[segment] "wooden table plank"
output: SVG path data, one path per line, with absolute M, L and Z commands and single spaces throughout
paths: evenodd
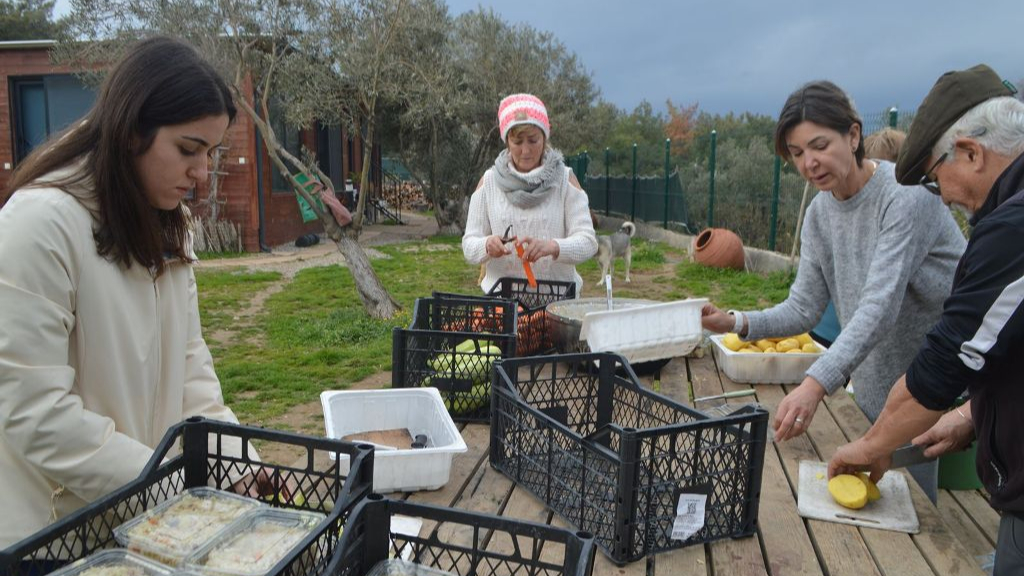
M 467 445 L 467 452 L 454 455 L 451 464 L 449 480 L 442 488 L 432 491 L 419 491 L 407 495 L 408 501 L 439 506 L 452 506 L 464 488 L 467 481 L 481 466 L 487 466 L 487 454 L 489 447 L 489 439 L 490 429 L 488 425 L 482 424 L 468 424 L 462 428 L 461 434 Z
M 722 574 L 767 574 L 767 563 L 762 554 L 760 535 L 756 534 L 751 537 L 713 542 L 708 545 L 708 557 L 715 573 Z M 723 391 L 722 380 L 711 355 L 706 355 L 702 358 L 687 358 L 693 393 L 695 397 L 719 394 Z M 698 405 L 698 410 L 707 407 Z
M 848 525 L 812 520 L 805 520 L 808 536 L 819 560 L 832 576 L 858 576 L 866 574 L 880 574 L 867 546 L 856 527 Z M 774 444 L 787 477 L 791 491 L 793 512 L 796 512 L 796 489 L 799 479 L 799 461 L 804 460 L 821 460 L 808 434 L 804 434 L 786 442 Z M 778 385 L 759 385 L 755 387 L 758 402 L 763 405 L 774 415 L 786 392 Z M 819 408 L 819 412 L 811 423 L 811 436 L 819 429 L 826 430 L 825 420 L 830 420 L 828 411 Z
M 1000 516 L 989 504 L 979 491 L 971 490 L 969 491 L 949 491 L 954 499 L 962 506 L 991 542 L 995 543 L 998 538 L 998 531 Z
M 773 574 L 798 574 L 819 575 L 823 573 L 803 520 L 797 513 L 795 497 L 795 484 L 787 475 L 782 462 L 782 457 L 773 442 L 769 441 L 766 447 L 761 487 L 761 501 L 759 511 L 759 523 L 761 535 L 768 558 L 768 564 Z M 721 378 L 723 389 L 727 392 L 752 388 L 750 385 L 735 383 L 722 373 Z M 743 404 L 761 399 L 756 396 L 742 398 Z
M 958 502 L 951 491 L 940 490 L 938 497 L 938 507 L 944 521 L 972 556 L 978 556 L 990 553 L 994 550 L 995 542 L 989 539 L 988 535 L 978 526 L 970 515 Z

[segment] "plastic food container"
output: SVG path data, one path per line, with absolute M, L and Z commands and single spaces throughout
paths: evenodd
M 324 520 L 325 515 L 313 512 L 268 508 L 260 508 L 248 512 L 184 560 L 184 570 L 189 573 L 223 576 L 261 576 L 267 573 L 315 529 Z
M 49 576 L 170 576 L 171 572 L 168 568 L 124 549 L 109 549 L 100 551 L 54 572 Z
M 451 572 L 443 571 L 413 563 L 402 559 L 396 559 L 392 558 L 378 563 L 371 569 L 367 576 L 454 576 Z
M 687 355 L 700 343 L 703 337 L 701 322 L 701 309 L 709 301 L 705 298 L 697 298 L 620 310 L 589 311 L 583 319 L 579 337 L 587 342 L 592 352 L 615 352 L 626 358 L 631 364 Z
M 327 437 L 340 438 L 356 433 L 379 430 L 408 429 L 411 437 L 426 436 L 424 448 L 400 447 L 393 449 L 376 449 L 374 455 L 373 490 L 380 493 L 399 491 L 434 490 L 444 486 L 449 480 L 451 464 L 454 454 L 467 451 L 467 446 L 447 410 L 438 389 L 430 387 L 351 391 L 326 391 L 321 394 Z
M 170 566 L 176 566 L 191 553 L 209 541 L 223 529 L 248 511 L 265 505 L 256 500 L 211 488 L 199 487 L 187 490 L 143 514 L 117 527 L 114 532 L 116 540 L 124 547 Z
M 725 347 L 722 343 L 723 335 L 711 335 L 716 362 L 723 373 L 734 382 L 754 384 L 800 384 L 805 377 L 806 372 L 822 353 L 745 353 L 735 352 Z

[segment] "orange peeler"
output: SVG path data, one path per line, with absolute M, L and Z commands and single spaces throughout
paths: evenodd
M 515 246 L 518 257 L 522 260 L 524 270 L 528 284 L 532 288 L 537 288 L 537 284 L 536 279 L 533 273 L 532 268 L 529 262 L 523 260 L 524 249 L 520 243 L 516 242 Z M 516 236 L 512 235 L 513 226 L 510 224 L 506 229 L 501 241 L 505 243 L 518 240 Z

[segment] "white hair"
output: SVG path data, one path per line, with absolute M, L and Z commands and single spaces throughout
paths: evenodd
M 938 157 L 944 153 L 952 152 L 956 138 L 964 137 L 972 138 L 985 148 L 998 154 L 1014 158 L 1024 152 L 1024 103 L 1013 97 L 1006 96 L 989 99 L 973 107 L 960 117 L 938 140 L 932 150 L 932 157 Z

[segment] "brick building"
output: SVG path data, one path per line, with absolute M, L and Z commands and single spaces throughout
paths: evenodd
M 10 192 L 5 188 L 14 168 L 32 149 L 82 116 L 94 102 L 95 90 L 82 84 L 69 68 L 52 65 L 49 54 L 53 41 L 0 41 L 0 107 L 7 112 L 0 115 L 0 199 L 0 207 Z M 229 148 L 224 155 L 220 169 L 223 173 L 219 197 L 222 201 L 221 216 L 240 226 L 244 250 L 255 251 L 290 241 L 302 234 L 323 231 L 320 222 L 303 223 L 294 194 L 270 161 L 253 122 L 241 109 L 225 140 Z M 361 170 L 364 155 L 360 139 L 340 127 L 323 127 L 301 130 L 287 128 L 272 106 L 270 120 L 280 141 L 297 157 L 301 145 L 316 152 L 321 168 L 339 189 L 343 187 L 348 175 Z M 379 149 L 375 149 L 373 166 L 380 166 Z M 206 189 L 196 190 L 197 199 L 206 198 Z M 252 98 L 251 87 L 246 90 L 248 98 Z

